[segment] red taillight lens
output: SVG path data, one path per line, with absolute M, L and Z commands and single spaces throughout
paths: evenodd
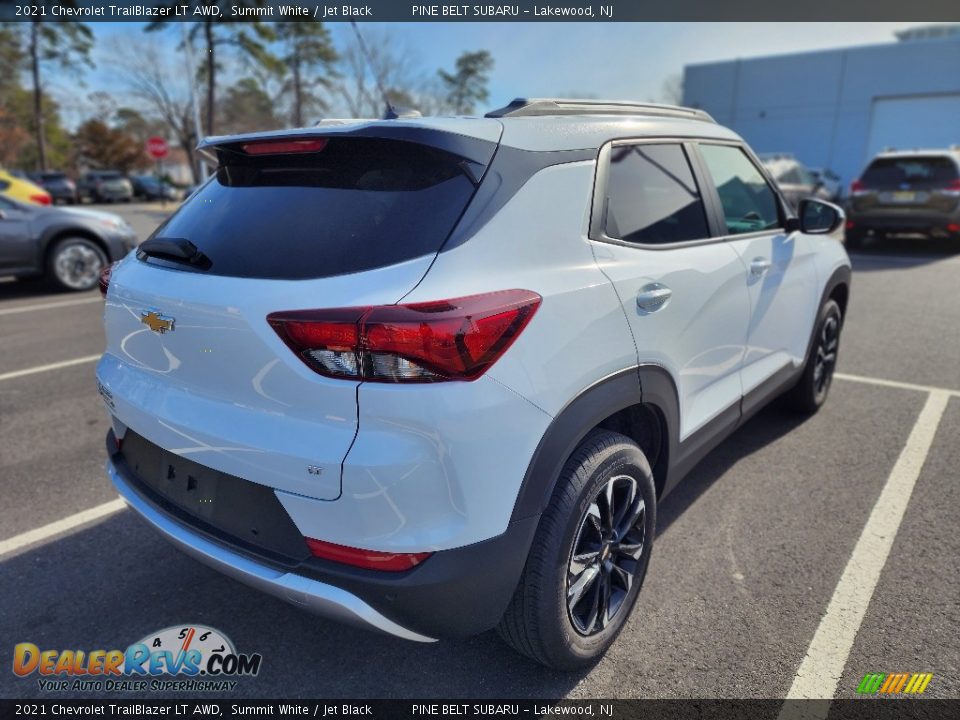
M 100 270 L 98 283 L 100 292 L 103 297 L 106 297 L 108 291 L 110 280 L 115 263 L 112 263 L 105 266 Z
M 862 181 L 858 179 L 853 181 L 850 186 L 850 191 L 851 195 L 861 194 L 866 191 L 866 187 Z
M 542 299 L 538 294 L 524 290 L 509 290 L 442 301 L 401 305 L 273 313 L 266 319 L 288 345 L 314 370 L 328 376 L 380 382 L 431 382 L 453 380 L 473 380 L 479 377 L 508 349 L 531 319 Z
M 42 205 L 51 205 L 52 202 L 51 195 L 47 193 L 40 194 L 33 194 L 29 195 L 29 200 L 34 203 Z
M 950 182 L 944 190 L 946 192 L 951 194 L 955 194 L 960 193 L 960 177 Z
M 328 141 L 324 138 L 316 138 L 312 139 L 269 141 L 260 141 L 252 143 L 247 143 L 242 146 L 244 151 L 250 155 L 283 154 L 309 152 L 318 152 L 324 149 Z
M 428 558 L 432 553 L 428 552 L 412 553 L 394 553 L 379 551 L 366 550 L 339 545 L 311 538 L 305 538 L 306 542 L 311 553 L 316 557 L 348 565 L 370 569 L 397 572 L 408 570 L 418 565 Z

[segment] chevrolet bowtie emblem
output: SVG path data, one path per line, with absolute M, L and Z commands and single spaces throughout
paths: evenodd
M 170 331 L 174 331 L 175 327 L 175 319 L 162 315 L 156 310 L 141 311 L 141 322 L 149 327 L 149 329 L 160 334 Z

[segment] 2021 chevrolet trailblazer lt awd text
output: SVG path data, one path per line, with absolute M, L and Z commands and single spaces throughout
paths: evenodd
M 107 442 L 109 476 L 129 505 L 180 549 L 230 576 L 317 613 L 417 641 L 466 636 L 495 628 L 513 648 L 549 666 L 568 669 L 595 661 L 614 641 L 636 603 L 654 541 L 657 504 L 695 463 L 756 410 L 783 393 L 804 413 L 818 410 L 830 388 L 850 285 L 850 261 L 834 234 L 844 221 L 842 210 L 819 200 L 803 200 L 796 215 L 742 139 L 700 110 L 605 101 L 518 100 L 482 118 L 421 118 L 323 123 L 313 128 L 207 139 L 201 149 L 217 166 L 216 175 L 105 278 L 107 349 L 97 368 L 99 386 L 113 423 Z

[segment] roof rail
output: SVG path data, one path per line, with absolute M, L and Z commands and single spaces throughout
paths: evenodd
M 504 107 L 487 113 L 485 117 L 491 118 L 514 117 L 525 117 L 567 115 L 636 115 L 680 117 L 714 123 L 715 121 L 708 113 L 702 110 L 671 105 L 614 100 L 599 100 L 544 98 L 517 98 Z

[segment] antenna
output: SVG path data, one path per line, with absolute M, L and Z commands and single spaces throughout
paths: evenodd
M 351 20 L 351 24 L 357 37 L 358 43 L 367 66 L 373 76 L 386 107 L 385 119 L 395 119 L 399 116 L 390 101 L 387 93 L 380 76 L 373 64 L 356 22 Z

